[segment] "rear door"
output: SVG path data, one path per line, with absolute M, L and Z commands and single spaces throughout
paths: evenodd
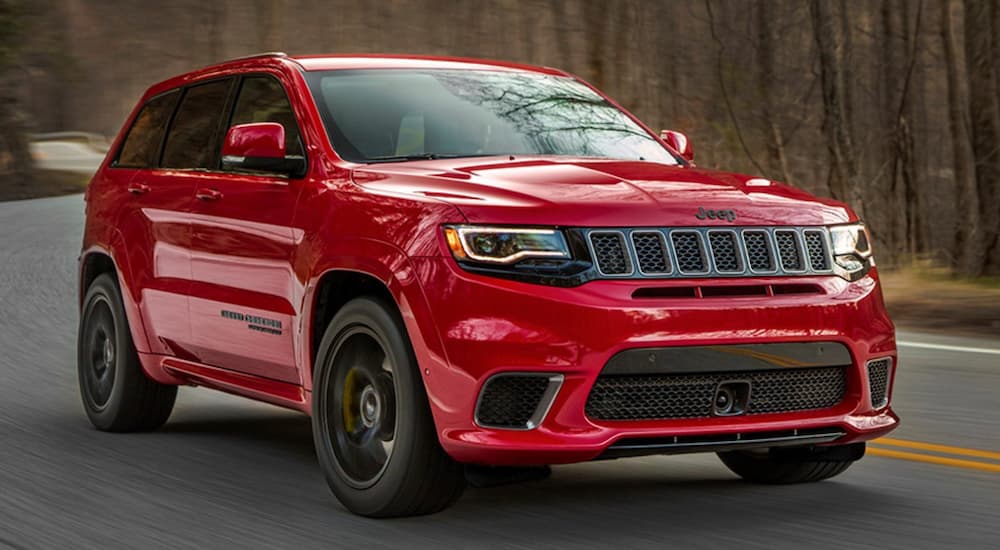
M 142 316 L 150 349 L 154 353 L 170 354 L 176 352 L 189 335 L 187 291 L 190 275 L 190 227 L 183 214 L 189 208 L 194 187 L 192 182 L 163 177 L 158 168 L 165 132 L 182 94 L 182 90 L 173 90 L 149 99 L 137 115 L 108 173 L 115 183 L 108 192 L 118 195 L 112 201 L 120 206 L 118 219 L 113 222 L 123 238 L 126 259 L 117 258 L 119 264 L 126 264 L 130 274 L 122 291 L 130 293 Z M 103 197 L 100 202 L 107 203 L 113 199 Z
M 192 217 L 192 282 L 190 303 L 194 350 L 203 363 L 249 374 L 297 384 L 301 382 L 295 362 L 294 340 L 296 311 L 292 297 L 296 283 L 291 263 L 294 249 L 301 238 L 291 227 L 301 182 L 279 174 L 222 172 L 216 168 L 212 174 L 199 182 Z M 287 155 L 302 155 L 304 151 L 297 120 L 278 74 L 245 75 L 240 80 L 230 116 L 220 135 L 233 125 L 255 122 L 277 122 L 285 127 Z
M 154 286 L 143 299 L 151 311 L 151 322 L 159 338 L 172 355 L 191 360 L 199 360 L 194 352 L 192 327 L 190 317 L 192 227 L 191 218 L 196 191 L 212 177 L 211 171 L 221 144 L 219 134 L 223 125 L 224 113 L 232 95 L 235 78 L 229 77 L 191 84 L 184 89 L 165 136 L 158 168 L 142 175 L 142 180 L 150 189 L 148 196 L 159 194 L 161 189 L 171 189 L 170 207 L 148 211 L 145 215 L 161 228 L 154 232 L 156 245 L 152 252 L 156 276 L 170 284 Z

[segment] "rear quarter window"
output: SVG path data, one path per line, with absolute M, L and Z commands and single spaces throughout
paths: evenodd
M 129 130 L 127 134 L 115 165 L 120 167 L 137 168 L 144 168 L 155 167 L 158 162 L 160 149 L 167 124 L 179 96 L 179 91 L 175 90 L 150 99 L 142 108 Z

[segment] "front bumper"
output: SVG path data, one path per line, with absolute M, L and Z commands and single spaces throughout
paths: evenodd
M 680 297 L 634 298 L 636 289 L 691 285 L 692 281 L 593 281 L 576 288 L 555 288 L 471 274 L 462 270 L 451 258 L 413 258 L 415 271 L 425 294 L 430 315 L 437 334 L 422 334 L 422 341 L 440 341 L 446 367 L 425 372 L 425 381 L 442 447 L 458 461 L 483 464 L 549 464 L 585 461 L 603 456 L 615 443 L 638 438 L 653 439 L 835 429 L 845 435 L 824 444 L 843 444 L 876 438 L 894 429 L 899 421 L 889 406 L 872 407 L 864 364 L 871 359 L 889 357 L 896 368 L 894 328 L 885 311 L 876 271 L 853 284 L 832 276 L 794 278 L 795 283 L 817 285 L 821 294 L 702 298 Z M 611 357 L 620 351 L 637 348 L 818 341 L 839 342 L 847 347 L 852 357 L 844 400 L 832 408 L 797 412 L 670 420 L 597 421 L 584 414 L 586 401 L 595 381 Z M 477 399 L 484 383 L 494 374 L 509 372 L 562 374 L 563 384 L 539 426 L 526 431 L 478 427 L 474 419 Z M 715 286 L 781 283 L 789 278 L 762 278 L 731 280 L 701 280 L 693 284 Z

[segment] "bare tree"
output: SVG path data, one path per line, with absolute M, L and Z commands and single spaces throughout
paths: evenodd
M 863 188 L 852 129 L 852 97 L 850 83 L 851 76 L 848 62 L 849 32 L 845 24 L 843 5 L 823 0 L 811 0 L 810 9 L 819 56 L 824 113 L 823 128 L 831 160 L 829 186 L 835 197 L 848 201 L 853 205 L 859 216 L 864 216 Z
M 956 0 L 940 0 L 941 37 L 944 47 L 948 87 L 949 123 L 952 139 L 955 181 L 957 188 L 957 209 L 962 217 L 956 225 L 954 245 L 954 264 L 962 274 L 971 275 L 977 272 L 980 259 L 969 252 L 971 244 L 981 237 L 982 228 L 975 174 L 975 159 L 972 147 L 972 137 L 968 82 L 965 67 L 965 59 L 955 30 L 953 9 L 958 4 Z
M 24 137 L 30 120 L 41 131 L 72 129 L 114 133 L 147 85 L 218 59 L 270 49 L 294 53 L 387 52 L 476 56 L 556 66 L 587 78 L 647 122 L 690 132 L 702 166 L 764 174 L 851 203 L 873 228 L 883 264 L 925 253 L 948 261 L 961 274 L 1000 273 L 1000 177 L 997 80 L 1000 75 L 1000 0 L 712 0 L 661 2 L 645 0 L 393 0 L 360 3 L 343 0 L 226 0 L 214 3 L 59 0 L 0 0 L 0 13 L 8 14 L 11 6 L 29 6 L 32 32 L 3 36 L 0 59 L 15 46 L 23 46 L 15 64 L 0 63 L 0 169 L 8 175 L 16 162 L 21 179 L 30 178 L 30 157 Z
M 20 70 L 18 63 L 21 37 L 27 5 L 17 0 L 0 0 L 0 182 L 4 185 L 30 185 L 34 177 L 33 164 L 28 141 L 28 122 L 26 114 L 22 107 L 18 93 L 19 75 L 14 74 Z
M 965 250 L 967 257 L 962 269 L 967 275 L 976 276 L 983 274 L 987 267 L 989 250 L 997 247 L 1000 230 L 1000 87 L 998 83 L 998 61 L 995 55 L 1000 28 L 995 28 L 997 0 L 966 0 L 964 4 L 965 26 L 965 47 L 968 70 L 969 107 L 972 150 L 975 161 L 976 192 L 980 207 L 981 227 L 977 236 L 968 240 Z
M 761 120 L 764 131 L 768 154 L 768 164 L 771 172 L 780 174 L 782 180 L 787 183 L 794 184 L 785 145 L 785 134 L 780 123 L 778 114 L 781 107 L 775 104 L 775 99 L 782 96 L 781 84 L 778 73 L 778 51 L 775 47 L 776 38 L 774 29 L 778 6 L 771 2 L 764 0 L 757 3 L 756 15 L 757 35 L 757 48 L 759 56 L 758 78 L 759 98 L 762 111 Z

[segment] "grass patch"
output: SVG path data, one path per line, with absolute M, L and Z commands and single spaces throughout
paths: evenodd
M 91 175 L 74 172 L 39 170 L 33 183 L 29 184 L 18 182 L 4 182 L 0 187 L 0 201 L 20 200 L 64 195 L 83 192 L 90 180 Z
M 974 280 L 954 278 L 947 270 L 919 265 L 911 268 L 880 273 L 887 308 L 895 323 L 902 327 L 1000 337 L 1000 277 L 986 277 Z
M 933 283 L 945 283 L 960 288 L 960 287 L 993 289 L 1000 290 L 1000 276 L 986 276 L 972 279 L 956 277 L 950 269 L 934 265 L 924 262 L 919 262 L 903 270 L 906 274 L 924 282 Z

